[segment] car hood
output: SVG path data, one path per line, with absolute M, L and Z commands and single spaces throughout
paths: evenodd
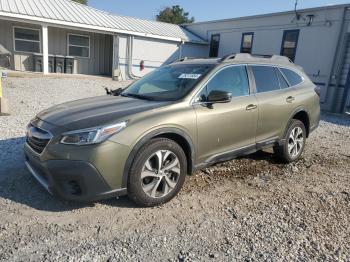
M 138 113 L 168 105 L 171 102 L 164 102 L 144 100 L 125 97 L 108 96 L 102 96 L 78 100 L 54 106 L 39 113 L 37 116 L 41 120 L 56 126 L 65 126 L 69 130 L 74 130 L 98 126 L 108 124 L 115 121 L 124 120 L 128 120 L 128 116 Z

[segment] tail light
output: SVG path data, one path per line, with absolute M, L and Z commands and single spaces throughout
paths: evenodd
M 317 86 L 314 88 L 315 93 L 320 97 L 321 93 L 321 88 Z

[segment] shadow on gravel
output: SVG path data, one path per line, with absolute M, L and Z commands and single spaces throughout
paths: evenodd
M 321 120 L 327 122 L 338 125 L 345 126 L 349 126 L 350 128 L 350 116 L 346 115 L 341 115 L 329 114 L 323 113 L 321 116 Z
M 51 195 L 45 190 L 41 186 L 31 175 L 27 169 L 24 163 L 23 146 L 25 139 L 21 137 L 4 140 L 0 140 L 0 204 L 9 204 L 13 202 L 30 207 L 37 210 L 52 212 L 61 212 L 84 208 L 92 207 L 98 203 L 114 207 L 127 208 L 136 208 L 136 205 L 126 197 L 117 198 L 91 203 L 86 203 L 66 201 Z
M 273 164 L 281 164 L 281 162 L 275 157 L 274 153 L 260 150 L 252 154 L 241 157 L 239 157 L 239 159 L 243 159 L 260 160 L 265 160 L 270 163 Z

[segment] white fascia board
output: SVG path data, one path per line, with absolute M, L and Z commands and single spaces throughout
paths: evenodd
M 68 28 L 78 30 L 88 31 L 91 32 L 96 31 L 107 34 L 113 34 L 117 33 L 121 34 L 139 36 L 158 39 L 166 40 L 170 41 L 181 42 L 185 40 L 175 37 L 170 37 L 151 34 L 132 31 L 123 30 L 90 25 L 64 21 L 50 19 L 38 17 L 34 17 L 26 15 L 9 13 L 0 11 L 0 19 L 6 19 L 15 21 L 19 22 L 34 23 L 42 25 L 44 23 L 52 26 L 64 28 Z

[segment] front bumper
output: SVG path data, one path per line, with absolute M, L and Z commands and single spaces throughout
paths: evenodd
M 25 154 L 25 164 L 32 175 L 46 190 L 52 194 L 68 200 L 85 201 L 94 201 L 127 194 L 125 193 L 128 191 L 124 188 L 118 188 L 116 189 L 111 187 L 93 164 L 87 161 L 81 160 L 69 160 L 71 159 L 62 160 L 50 159 L 42 160 L 40 156 L 34 153 L 26 143 L 24 150 Z

